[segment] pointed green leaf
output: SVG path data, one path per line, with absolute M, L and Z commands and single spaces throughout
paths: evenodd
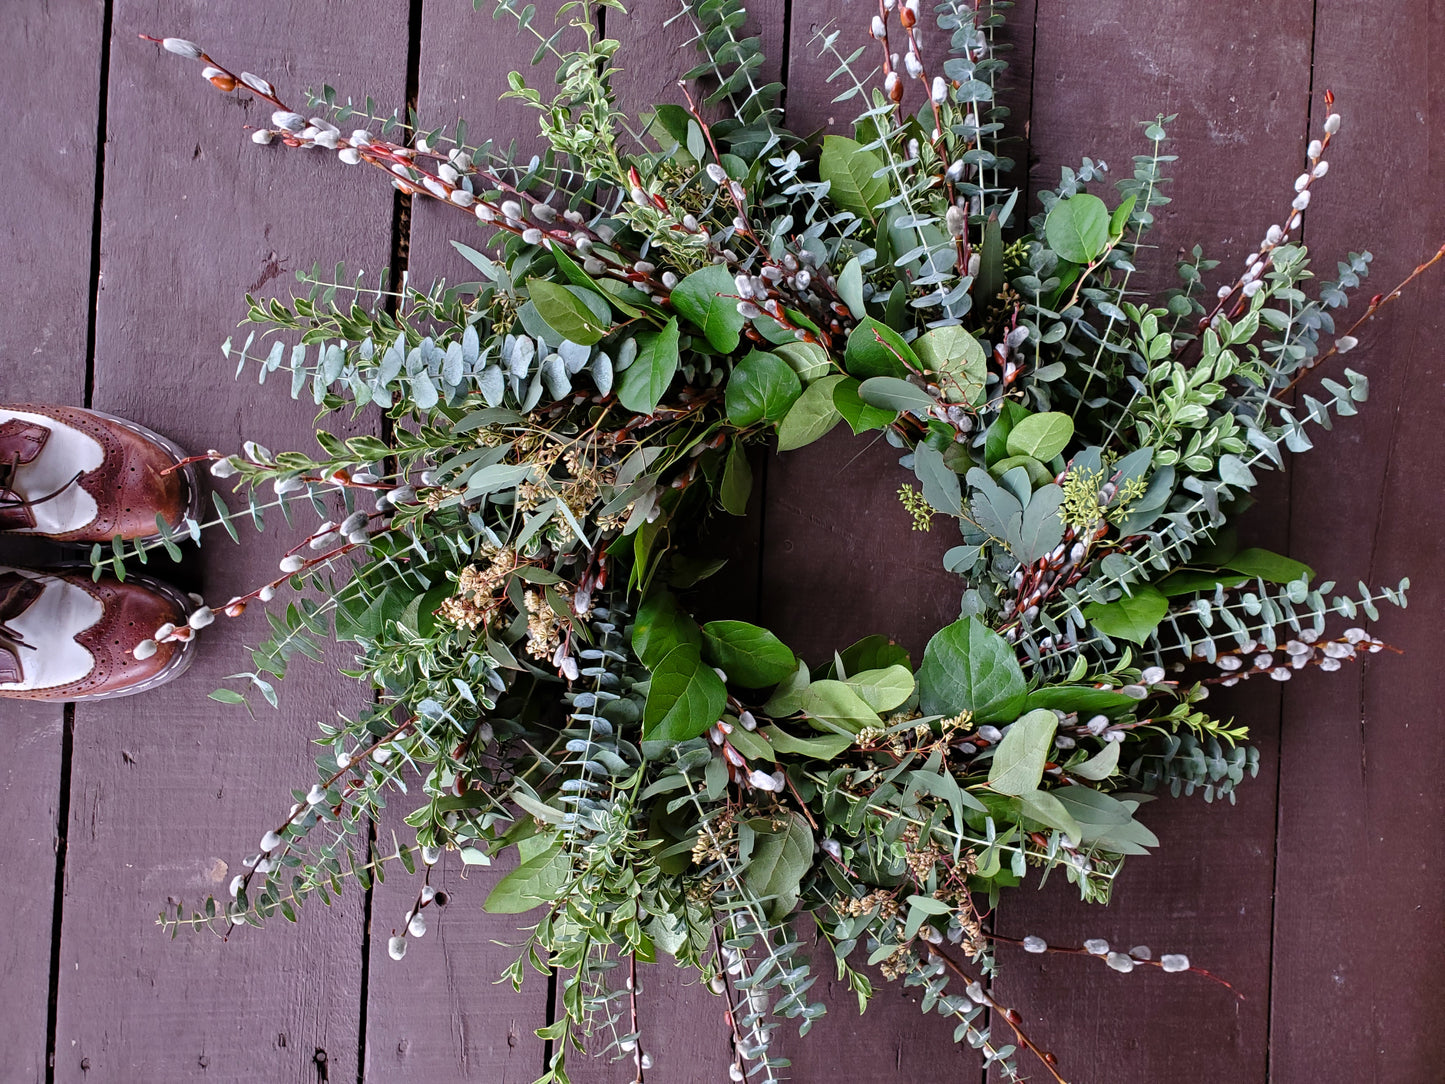
M 738 311 L 736 298 L 719 295 L 736 294 L 737 288 L 731 273 L 723 265 L 710 265 L 687 276 L 672 290 L 671 299 L 674 310 L 698 328 L 713 348 L 728 354 L 737 349 L 745 319 Z

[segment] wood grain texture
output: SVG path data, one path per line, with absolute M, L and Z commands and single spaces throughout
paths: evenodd
M 9 4 L 0 9 L 0 70 L 16 74 L 4 81 L 6 106 L 19 124 L 12 137 L 27 149 L 25 197 L 0 200 L 0 230 L 5 258 L 0 261 L 0 296 L 6 297 L 5 319 L 0 320 L 0 402 L 56 402 L 79 405 L 85 402 L 97 132 L 101 95 L 96 57 L 100 56 L 104 5 L 96 0 L 52 4 Z M 48 1056 L 46 991 L 49 987 L 61 792 L 64 709 L 59 705 L 0 700 L 0 730 L 6 737 L 6 754 L 0 772 L 0 821 L 9 827 L 0 840 L 0 910 L 10 917 L 0 953 L 0 1078 L 18 1082 L 44 1081 Z M 57 549 L 13 537 L 0 546 L 0 563 L 34 564 L 56 559 Z
M 1216 810 L 1196 799 L 1161 799 L 1143 817 L 1162 842 L 1156 854 L 1126 862 L 1109 909 L 1083 907 L 1065 883 L 1004 899 L 996 922 L 999 932 L 1015 936 L 1033 932 L 1057 944 L 1077 946 L 1090 937 L 1188 954 L 1195 963 L 1224 976 L 1247 997 L 1241 1003 L 1205 980 L 1152 972 L 1120 977 L 1092 959 L 1033 957 L 1001 947 L 1000 999 L 1021 1011 L 1032 1037 L 1057 1054 L 1067 1078 L 1077 1082 L 1150 1082 L 1169 1079 L 1261 1080 L 1265 1070 L 1268 1018 L 1278 691 L 1256 685 L 1216 700 L 1217 711 L 1247 724 L 1263 756 L 1260 776 L 1240 788 L 1238 806 Z M 1137 122 L 1172 113 L 1168 195 L 1174 202 L 1160 209 L 1139 285 L 1158 289 L 1174 282 L 1173 260 L 1198 242 L 1221 263 L 1221 282 L 1287 207 L 1291 183 L 1303 159 L 1309 86 L 1311 4 L 1298 0 L 1273 6 L 1267 28 L 1248 18 L 1242 5 L 1157 4 L 1147 30 L 1127 2 L 1041 7 L 1037 33 L 1031 128 L 1034 193 L 1057 184 L 1061 167 L 1087 157 L 1106 160 L 1115 179 L 1130 175 L 1132 155 L 1148 151 Z M 1253 544 L 1284 548 L 1287 489 L 1273 478 L 1260 496 L 1270 514 L 1241 528 Z M 1113 203 L 1112 185 L 1094 186 Z
M 527 917 L 486 915 L 481 904 L 504 869 L 474 870 L 466 877 L 444 862 L 434 881 L 449 894 L 446 908 L 428 908 L 429 934 L 411 944 L 404 962 L 389 960 L 386 941 L 415 901 L 420 882 L 399 870 L 373 891 L 367 1019 L 366 1080 L 378 1084 L 424 1080 L 526 1084 L 541 1074 L 544 1047 L 534 1030 L 547 1022 L 548 979 L 529 970 L 521 994 L 495 980 L 519 953 Z M 516 139 L 524 162 L 540 142 L 535 112 L 514 101 L 500 101 L 510 70 L 520 70 L 546 91 L 551 74 L 527 70 L 536 40 L 520 31 L 509 16 L 493 20 L 487 11 L 474 12 L 469 0 L 434 0 L 423 7 L 417 106 L 424 127 L 452 126 L 459 117 L 466 118 L 469 141 L 493 140 L 503 152 Z M 412 206 L 407 270 L 413 282 L 423 290 L 436 279 L 473 280 L 477 275 L 449 243 L 454 239 L 484 250 L 492 233 L 469 215 L 431 199 L 415 199 Z M 416 837 L 401 819 L 416 803 L 398 795 L 381 820 L 381 835 L 411 841 Z M 540 15 L 536 24 L 543 33 L 551 32 L 551 17 Z
M 58 1081 L 221 1080 L 342 1081 L 357 1076 L 362 896 L 348 893 L 331 914 L 306 912 L 299 927 L 240 932 L 227 944 L 202 934 L 167 940 L 153 924 L 170 896 L 196 903 L 206 892 L 222 892 L 241 861 L 291 805 L 289 787 L 314 780 L 308 745 L 318 720 L 360 705 L 365 692 L 322 666 L 299 666 L 283 687 L 282 711 L 255 719 L 206 698 L 226 674 L 247 668 L 245 646 L 265 635 L 259 613 L 212 628 L 186 678 L 142 698 L 77 707 L 55 1061 Z M 279 1 L 248 4 L 245 19 L 180 1 L 115 5 L 95 378 L 95 405 L 159 429 L 189 448 L 236 448 L 244 437 L 275 447 L 312 447 L 311 407 L 233 375 L 217 349 L 242 313 L 242 294 L 285 291 L 294 268 L 345 258 L 375 268 L 387 260 L 392 206 L 389 188 L 322 155 L 254 147 L 241 126 L 269 117 L 269 107 L 221 96 L 201 81 L 199 68 L 136 39 L 139 30 L 194 38 L 239 67 L 267 73 L 299 104 L 308 80 L 400 93 L 406 41 L 405 9 L 380 4 L 368 13 L 336 2 L 299 7 Z M 199 563 L 207 597 L 223 600 L 273 575 L 286 531 L 273 529 L 238 553 L 222 538 L 204 548 Z
M 1445 736 L 1440 729 L 1445 673 L 1438 663 L 1445 587 L 1438 570 L 1445 555 L 1445 513 L 1439 483 L 1445 460 L 1438 433 L 1444 414 L 1445 277 L 1438 266 L 1362 332 L 1359 349 L 1322 370 L 1337 378 L 1345 363 L 1370 377 L 1372 394 L 1359 415 L 1315 435 L 1316 452 L 1294 456 L 1291 537 L 1297 555 L 1340 585 L 1394 583 L 1407 574 L 1414 584 L 1405 612 L 1382 603 L 1380 622 L 1333 620 L 1334 630 L 1360 623 L 1407 653 L 1373 655 L 1364 663 L 1287 686 L 1282 740 L 1270 1076 L 1279 1081 L 1420 1081 L 1440 1079 L 1445 1040 L 1438 1025 L 1445 1007 L 1438 976 L 1445 967 L 1445 874 L 1432 849 L 1445 827 L 1439 780 L 1445 765 Z M 1321 0 L 1317 15 L 1315 86 L 1334 90 L 1344 125 L 1329 154 L 1332 166 L 1307 214 L 1305 239 L 1327 269 L 1347 251 L 1369 248 L 1377 257 L 1354 313 L 1376 292 L 1387 292 L 1445 240 L 1439 194 L 1445 184 L 1445 96 L 1438 59 L 1445 44 L 1445 13 L 1438 3 L 1403 3 L 1379 20 L 1360 4 Z

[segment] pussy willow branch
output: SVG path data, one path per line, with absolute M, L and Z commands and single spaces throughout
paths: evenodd
M 942 961 L 949 970 L 966 983 L 977 984 L 985 1003 L 1008 1023 L 1020 1045 L 1035 1055 L 1058 1084 L 1069 1084 L 1056 1069 L 1057 1059 L 1051 1052 L 1042 1049 L 1023 1031 L 1016 1012 L 997 1001 L 983 984 L 972 976 L 938 945 L 929 943 L 928 949 L 930 954 Z

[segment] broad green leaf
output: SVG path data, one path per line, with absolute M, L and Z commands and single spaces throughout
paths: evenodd
M 1254 577 L 1238 574 L 1183 569 L 1174 572 L 1156 582 L 1155 586 L 1165 595 L 1171 598 L 1206 593 L 1213 593 L 1216 587 L 1222 586 L 1226 589 L 1237 587 L 1249 582 Z
M 647 415 L 652 414 L 667 391 L 678 368 L 680 334 L 677 321 L 674 317 L 660 332 L 640 332 L 636 338 L 638 349 L 637 356 L 618 381 L 617 398 L 624 407 L 635 413 Z
M 957 517 L 962 515 L 962 496 L 961 485 L 958 475 L 946 465 L 942 454 L 928 444 L 919 443 L 915 450 L 914 472 L 921 482 L 924 498 L 931 507 L 944 514 Z
M 721 620 L 707 623 L 702 628 L 704 639 L 703 651 L 708 661 L 722 669 L 735 684 L 754 689 L 774 686 L 793 673 L 798 662 L 792 651 L 770 631 L 743 621 Z
M 999 415 L 987 430 L 985 438 L 985 462 L 990 468 L 1008 456 L 1007 439 L 1016 423 L 1029 415 L 1025 408 L 1011 400 L 1004 400 Z
M 852 377 L 846 377 L 833 386 L 833 405 L 855 434 L 861 434 L 868 431 L 886 428 L 898 417 L 897 409 L 882 409 L 865 403 L 859 394 L 860 382 Z
M 832 396 L 834 386 L 845 378 L 841 374 L 817 379 L 806 388 L 778 425 L 778 451 L 787 451 L 805 446 L 819 439 L 832 429 L 842 418 L 834 405 Z
M 908 650 L 882 635 L 875 634 L 864 638 L 842 651 L 839 656 L 850 675 L 866 670 L 886 668 L 897 664 L 911 669 Z
M 1083 608 L 1082 615 L 1096 630 L 1113 639 L 1121 639 L 1142 645 L 1154 631 L 1168 611 L 1170 600 L 1160 591 L 1151 585 L 1142 585 L 1134 588 L 1134 594 L 1108 603 L 1091 603 Z
M 718 494 L 719 500 L 724 510 L 735 516 L 745 516 L 752 487 L 752 472 L 745 448 L 741 441 L 734 441 L 730 445 Z
M 802 697 L 810 682 L 810 675 L 806 664 L 800 660 L 794 672 L 780 682 L 764 706 L 764 712 L 771 717 L 779 718 L 795 714 L 802 709 Z
M 712 667 L 703 662 L 697 647 L 686 643 L 674 647 L 653 669 L 648 694 L 643 714 L 643 738 L 649 740 L 680 742 L 701 735 L 720 719 L 727 705 L 726 688 Z
M 764 729 L 774 752 L 784 755 L 801 755 L 823 760 L 832 760 L 853 745 L 855 736 L 850 733 L 842 734 L 823 734 L 804 739 L 797 738 L 773 726 Z
M 689 644 L 700 650 L 703 642 L 702 631 L 690 615 L 683 611 L 672 592 L 659 590 L 649 594 L 638 608 L 633 627 L 632 648 L 645 667 L 653 668 L 676 647 L 682 644 Z
M 528 295 L 544 321 L 553 329 L 568 340 L 583 345 L 591 345 L 601 340 L 611 328 L 610 307 L 602 296 L 580 287 L 559 284 L 543 279 L 528 279 L 527 284 Z
M 896 709 L 906 702 L 914 691 L 915 681 L 912 671 L 904 665 L 892 665 L 884 668 L 861 671 L 843 679 L 843 683 L 854 689 L 870 708 L 880 714 Z
M 877 376 L 904 377 L 909 370 L 909 364 L 917 368 L 919 364 L 916 354 L 897 331 L 870 317 L 861 320 L 850 334 L 845 347 L 844 366 L 849 374 L 861 380 Z
M 495 914 L 520 914 L 543 904 L 555 902 L 571 871 L 570 861 L 559 841 L 540 853 L 529 858 L 497 882 L 484 903 L 484 911 Z
M 790 914 L 797 906 L 802 880 L 811 867 L 814 848 L 813 834 L 807 821 L 799 813 L 791 812 L 783 830 L 774 829 L 771 818 L 755 818 L 747 823 L 756 835 L 753 850 L 744 868 L 744 879 L 751 894 L 765 902 L 766 915 L 769 921 L 778 921 Z
M 1120 238 L 1127 226 L 1129 218 L 1136 203 L 1137 198 L 1136 194 L 1130 194 L 1121 201 L 1111 214 L 1110 219 L 1110 233 L 1113 238 Z
M 802 382 L 787 361 L 775 354 L 753 350 L 734 368 L 728 379 L 725 390 L 725 405 L 730 422 L 738 426 L 748 426 L 762 420 L 779 421 L 803 392 Z
M 1052 481 L 1053 473 L 1040 461 L 1030 456 L 1018 455 L 1011 455 L 991 465 L 988 472 L 998 479 L 1016 467 L 1023 467 L 1032 486 L 1046 486 Z
M 1001 478 L 1015 467 L 1022 467 L 1029 478 L 1029 486 L 1046 486 L 1053 481 L 1053 472 L 1031 455 L 1011 455 L 988 468 L 988 472 L 997 478 Z
M 1271 583 L 1286 584 L 1304 578 L 1313 579 L 1314 573 L 1310 567 L 1298 561 L 1262 548 L 1250 548 L 1237 553 L 1224 564 L 1224 568 L 1252 577 L 1256 577 Z
M 1074 431 L 1072 419 L 1059 411 L 1028 415 L 1013 426 L 1007 437 L 1006 448 L 1010 456 L 1028 456 L 1043 462 L 1053 459 L 1065 449 Z
M 761 760 L 770 762 L 775 759 L 774 752 L 763 732 L 759 730 L 750 731 L 740 725 L 734 726 L 728 740 L 731 745 L 748 760 Z
M 1015 718 L 1022 709 L 1027 695 L 1026 684 L 1013 650 L 1003 638 L 974 617 L 966 617 L 937 632 L 927 645 L 918 673 L 921 709 L 925 715 L 953 716 L 964 710 L 973 711 L 975 723 L 1006 722 Z
M 1062 802 L 1051 792 L 1034 789 L 1020 795 L 1022 810 L 1026 816 L 1060 831 L 1077 845 L 1083 841 L 1084 831 Z
M 1035 709 L 1015 720 L 1005 733 L 993 756 L 988 777 L 990 787 L 1000 793 L 1021 796 L 1038 788 L 1057 727 L 1057 717 L 1049 709 Z
M 826 679 L 811 683 L 801 694 L 801 708 L 811 719 L 827 724 L 824 728 L 855 734 L 866 726 L 879 726 L 879 713 L 872 708 L 853 687 L 841 681 Z
M 938 385 L 944 401 L 954 404 L 979 404 L 984 396 L 986 375 L 986 356 L 983 346 L 962 327 L 952 325 L 926 332 L 913 343 L 914 350 L 923 367 Z
M 1113 690 L 1096 688 L 1085 685 L 1057 685 L 1042 687 L 1029 692 L 1025 707 L 1031 710 L 1041 708 L 1054 709 L 1070 713 L 1077 713 L 1082 719 L 1096 714 L 1117 715 L 1134 709 L 1140 702 L 1134 698 Z
M 896 413 L 900 411 L 914 411 L 927 415 L 936 404 L 934 399 L 924 390 L 902 378 L 882 376 L 870 378 L 862 382 L 858 390 L 859 397 L 867 404 Z
M 1022 549 L 1016 556 L 1026 564 L 1031 564 L 1048 554 L 1058 546 L 1063 537 L 1064 525 L 1058 514 L 1063 500 L 1063 490 L 1059 485 L 1049 484 L 1033 493 L 1023 513 L 1020 529 Z
M 867 315 L 863 292 L 864 278 L 859 260 L 855 257 L 848 261 L 839 275 L 837 289 L 839 295 L 848 307 L 855 319 L 860 319 Z
M 1073 766 L 1069 770 L 1071 774 L 1092 781 L 1102 781 L 1109 778 L 1117 768 L 1121 746 L 1121 742 L 1106 742 L 1103 748 L 1088 760 Z
M 736 294 L 737 288 L 732 275 L 724 265 L 710 265 L 688 275 L 672 290 L 671 299 L 674 310 L 698 328 L 713 348 L 724 353 L 730 353 L 737 349 L 745 319 L 737 310 L 738 299 L 719 295 Z
M 854 140 L 843 136 L 829 135 L 825 138 L 819 162 L 819 177 L 830 184 L 829 194 L 835 204 L 865 220 L 877 221 L 879 217 L 878 206 L 888 198 L 889 190 L 886 180 L 873 175 L 884 167 L 884 162 L 874 153 L 865 149 Z
M 1078 264 L 1088 264 L 1104 251 L 1109 242 L 1110 230 L 1109 212 L 1103 201 L 1096 196 L 1081 192 L 1073 197 L 1057 202 L 1045 221 L 1045 237 L 1050 248 L 1063 259 Z
M 774 348 L 773 353 L 784 360 L 799 377 L 804 385 L 810 384 L 817 379 L 828 374 L 832 367 L 827 354 L 819 344 L 795 341 L 778 345 Z

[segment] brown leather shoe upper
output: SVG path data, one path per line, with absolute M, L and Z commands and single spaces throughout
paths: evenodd
M 184 624 L 187 616 L 179 598 L 166 593 L 150 581 L 129 579 L 124 583 L 106 576 L 93 583 L 88 571 L 58 570 L 43 573 L 80 587 L 102 604 L 102 617 L 88 628 L 67 633 L 90 653 L 95 663 L 88 674 L 68 684 L 32 690 L 2 690 L 0 696 L 23 699 L 67 701 L 118 694 L 160 684 L 179 673 L 177 656 L 186 646 L 175 642 L 159 644 L 154 656 L 139 661 L 133 654 L 134 648 L 164 623 Z M 20 654 L 6 643 L 5 620 L 19 616 L 40 594 L 41 582 L 9 571 L 0 572 L 0 682 L 21 683 Z
M 118 535 L 129 540 L 156 536 L 156 517 L 159 513 L 168 525 L 178 529 L 188 511 L 193 481 L 176 468 L 177 459 L 172 451 L 136 428 L 85 409 L 49 405 L 19 404 L 6 409 L 52 418 L 89 436 L 102 446 L 104 457 L 98 468 L 80 476 L 77 482 L 95 501 L 98 509 L 95 520 L 80 529 L 50 536 L 60 541 L 105 542 Z M 0 464 L 31 462 L 43 447 L 48 433 L 36 434 L 37 425 L 14 419 L 0 427 Z M 35 526 L 32 513 L 0 492 L 0 531 Z

